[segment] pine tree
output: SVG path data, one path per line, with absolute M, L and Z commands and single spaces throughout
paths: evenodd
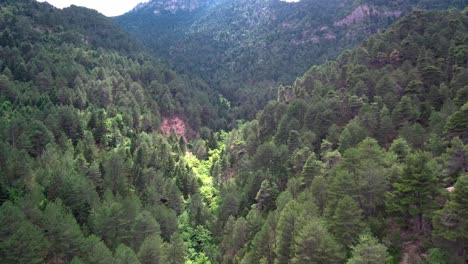
M 466 246 L 468 243 L 468 175 L 464 175 L 459 177 L 450 196 L 450 200 L 447 202 L 442 210 L 436 211 L 433 220 L 433 224 L 434 228 L 433 233 L 436 236 L 455 243 L 453 248 L 456 255 L 462 256 L 466 254 Z
M 398 156 L 398 161 L 402 163 L 411 151 L 411 148 L 405 139 L 401 138 L 396 138 L 392 143 L 390 147 L 390 150 Z
M 47 255 L 47 251 L 49 244 L 40 229 L 26 220 L 25 216 L 18 207 L 14 206 L 11 202 L 7 201 L 0 208 L 0 235 L 1 239 L 0 244 L 0 258 L 1 262 L 6 264 L 27 263 L 35 264 L 44 263 Z
M 205 225 L 209 217 L 209 213 L 207 209 L 205 204 L 203 203 L 201 195 L 198 192 L 190 197 L 188 210 L 189 214 L 190 222 L 192 226 L 203 225 Z
M 352 247 L 352 255 L 350 259 L 345 263 L 350 264 L 378 264 L 387 263 L 389 256 L 387 249 L 383 244 L 379 243 L 377 239 L 368 234 L 364 234 L 359 237 L 359 241 L 357 245 Z
M 468 139 L 468 137 L 466 131 L 468 131 L 468 102 L 467 102 L 456 112 L 451 116 L 450 117 L 446 126 L 446 128 L 450 135 L 454 136 L 458 136 L 466 143 Z
M 268 220 L 264 224 L 259 232 L 255 236 L 252 240 L 250 254 L 249 258 L 247 263 L 252 264 L 260 263 L 263 259 L 267 264 L 273 264 L 274 258 L 274 231 L 271 225 Z
M 303 264 L 307 263 L 312 264 L 325 264 L 342 263 L 344 259 L 342 252 L 342 250 L 331 234 L 329 233 L 323 223 L 316 219 L 312 219 L 307 222 L 297 233 L 294 238 L 295 243 L 294 252 L 294 257 L 291 263 L 296 264 Z
M 297 230 L 303 223 L 300 214 L 299 208 L 299 204 L 294 200 L 287 204 L 285 208 L 281 211 L 278 222 L 277 226 L 276 235 L 276 247 L 275 249 L 277 258 L 276 259 L 275 264 L 284 264 L 289 263 L 294 255 L 294 238 L 296 234 Z
M 342 154 L 347 148 L 356 146 L 356 145 L 367 137 L 367 130 L 364 129 L 360 124 L 360 123 L 359 119 L 353 119 L 348 123 L 340 136 L 339 143 L 339 150 Z
M 266 211 L 273 210 L 275 207 L 275 201 L 279 191 L 276 185 L 276 184 L 270 182 L 270 180 L 264 180 L 261 185 L 260 189 L 257 194 L 255 199 L 257 202 L 256 207 L 258 210 L 262 210 Z
M 304 180 L 307 186 L 309 186 L 314 179 L 316 177 L 322 174 L 323 172 L 324 166 L 322 162 L 316 159 L 316 155 L 312 152 L 309 156 L 303 168 L 302 174 L 304 178 Z
M 131 181 L 130 178 L 130 169 L 131 165 L 129 161 L 126 156 L 124 149 L 118 149 L 111 152 L 111 153 L 104 163 L 104 184 L 110 188 L 115 194 L 126 195 L 129 191 Z
M 323 213 L 328 200 L 327 182 L 323 176 L 317 176 L 312 182 L 310 189 L 314 197 L 314 201 L 318 208 L 320 215 L 324 214 Z
M 44 211 L 42 222 L 43 229 L 46 230 L 46 237 L 50 244 L 48 256 L 49 261 L 54 261 L 58 260 L 71 261 L 73 257 L 80 254 L 85 241 L 82 233 L 80 227 L 73 216 L 65 209 L 61 200 L 57 200 L 54 202 L 48 203 Z
M 330 222 L 330 228 L 335 235 L 338 241 L 342 243 L 342 245 L 348 246 L 348 247 L 355 243 L 358 236 L 362 231 L 363 227 L 363 222 L 362 211 L 359 207 L 357 203 L 349 196 L 344 196 L 338 203 L 333 216 Z
M 168 206 L 179 214 L 182 212 L 183 207 L 183 203 L 182 194 L 177 186 L 176 180 L 174 178 L 174 180 L 167 182 L 166 185 L 165 191 L 167 199 Z
M 158 264 L 163 263 L 162 260 L 162 251 L 161 246 L 162 242 L 159 236 L 157 235 L 151 235 L 153 236 L 149 236 L 145 239 L 138 252 L 138 257 L 139 261 L 143 264 Z
M 434 173 L 433 165 L 430 154 L 423 152 L 417 152 L 408 156 L 401 176 L 393 186 L 394 190 L 387 194 L 387 210 L 407 221 L 415 217 L 417 221 L 416 231 L 420 231 L 424 229 L 424 220 L 428 219 L 436 205 L 435 198 L 438 194 L 436 177 Z
M 87 263 L 106 264 L 113 262 L 113 257 L 112 253 L 106 245 L 95 235 L 90 235 L 92 236 L 87 237 L 84 243 L 83 254 L 82 260 Z
M 140 263 L 135 253 L 132 249 L 128 247 L 123 244 L 120 244 L 117 248 L 115 254 L 115 263 L 118 264 L 140 264 Z
M 224 227 L 223 234 L 223 239 L 221 243 L 222 254 L 223 258 L 223 263 L 227 263 L 231 262 L 233 258 L 235 253 L 234 248 L 232 237 L 233 235 L 235 224 L 235 219 L 233 216 L 229 216 Z
M 133 231 L 133 247 L 136 251 L 141 245 L 148 237 L 159 236 L 160 232 L 160 228 L 158 223 L 155 220 L 151 213 L 147 211 L 142 211 L 136 218 L 134 222 Z
M 163 263 L 174 264 L 181 264 L 185 263 L 186 249 L 186 248 L 182 239 L 177 233 L 176 233 L 171 236 L 171 240 L 169 244 L 165 247 L 164 254 L 165 258 Z

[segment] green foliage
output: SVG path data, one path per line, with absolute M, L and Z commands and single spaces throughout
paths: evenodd
M 460 136 L 466 143 L 466 132 L 468 129 L 468 118 L 467 120 L 468 112 L 468 103 L 465 103 L 462 107 L 449 118 L 447 125 L 447 132 L 454 136 Z
M 384 263 L 387 254 L 377 238 L 385 241 L 397 261 L 397 249 L 414 239 L 421 255 L 429 248 L 440 248 L 446 255 L 430 252 L 428 261 L 461 262 L 466 247 L 467 147 L 463 128 L 467 79 L 466 49 L 467 13 L 454 10 L 439 12 L 416 11 L 406 16 L 388 30 L 371 38 L 355 49 L 346 51 L 335 61 L 313 67 L 293 84 L 280 87 L 278 101 L 268 103 L 252 122 L 232 121 L 242 116 L 253 116 L 274 91 L 272 87 L 308 64 L 283 66 L 277 57 L 293 48 L 302 59 L 325 48 L 331 39 L 314 44 L 310 51 L 295 46 L 295 39 L 312 37 L 301 31 L 305 26 L 313 31 L 344 17 L 364 2 L 347 2 L 334 12 L 326 12 L 328 7 L 336 7 L 340 1 L 291 3 L 254 1 L 241 6 L 236 2 L 225 4 L 240 8 L 228 14 L 249 13 L 236 27 L 253 29 L 244 35 L 248 39 L 262 38 L 264 28 L 250 27 L 269 15 L 251 12 L 248 7 L 264 6 L 263 11 L 282 9 L 272 24 L 293 20 L 298 31 L 287 35 L 287 47 L 280 49 L 285 32 L 291 32 L 290 23 L 282 24 L 278 30 L 268 30 L 273 54 L 249 64 L 249 55 L 242 50 L 231 54 L 231 49 L 221 48 L 231 59 L 206 64 L 196 71 L 217 67 L 210 82 L 220 89 L 216 93 L 200 79 L 177 74 L 145 53 L 108 19 L 92 11 L 75 7 L 61 10 L 30 0 L 1 2 L 0 7 L 0 179 L 0 260 L 6 263 L 343 263 L 348 255 L 350 263 L 362 263 L 363 257 Z M 343 35 L 351 38 L 349 45 L 390 21 L 371 15 L 350 25 L 329 27 L 316 36 L 320 38 L 336 30 L 336 47 L 342 45 Z M 373 1 L 374 12 L 391 12 L 410 5 Z M 184 121 L 185 135 L 161 134 L 180 120 Z M 234 29 L 222 37 L 237 36 L 232 23 L 219 23 L 210 33 L 221 27 Z M 227 64 L 235 76 L 219 75 Z M 364 235 L 356 239 L 366 226 L 376 237 Z M 222 17 L 205 17 L 206 21 L 225 21 Z M 237 125 L 236 129 L 228 133 L 219 129 Z M 295 8 L 315 6 L 312 13 Z M 251 51 L 255 53 L 263 44 L 260 40 Z M 231 105 L 224 96 L 240 100 Z M 393 232 L 401 233 L 399 241 L 391 236 Z M 450 195 L 443 190 L 456 184 Z M 186 39 L 180 47 L 191 44 L 188 34 Z M 193 27 L 194 32 L 202 28 L 204 22 Z M 394 224 L 396 220 L 407 225 L 402 228 Z M 378 25 L 364 30 L 361 25 Z M 241 75 L 242 82 L 232 82 Z
M 278 264 L 287 263 L 291 260 L 294 255 L 294 238 L 296 237 L 296 233 L 298 229 L 303 223 L 300 218 L 298 205 L 296 201 L 292 201 L 286 205 L 286 206 L 281 212 L 278 222 L 276 233 L 276 254 L 277 258 L 275 262 Z
M 281 1 L 272 2 L 261 0 L 247 1 L 199 1 L 189 4 L 184 1 L 175 3 L 170 11 L 166 10 L 164 4 L 155 2 L 142 5 L 139 9 L 116 18 L 115 21 L 141 39 L 154 53 L 168 61 L 180 71 L 203 78 L 218 92 L 231 101 L 236 115 L 244 119 L 254 119 L 256 112 L 264 107 L 268 101 L 276 98 L 277 93 L 271 86 L 290 84 L 300 75 L 307 71 L 311 65 L 323 63 L 336 58 L 343 50 L 363 41 L 370 35 L 385 28 L 402 14 L 416 8 L 443 9 L 450 7 L 464 8 L 464 2 L 455 0 L 447 1 L 426 0 L 394 3 L 385 1 L 300 1 L 293 4 Z M 386 41 L 375 43 L 375 49 L 370 51 L 364 50 L 365 57 L 353 58 L 355 63 L 372 61 L 381 66 L 387 64 L 398 66 L 409 56 L 418 57 L 419 53 L 411 48 L 419 46 L 413 41 L 404 51 Z M 424 85 L 438 85 L 443 79 L 443 67 L 424 64 L 422 68 Z M 343 80 L 349 80 L 349 87 L 375 87 L 375 82 L 363 82 L 358 75 L 359 71 L 350 69 L 348 74 L 343 76 Z M 312 91 L 300 86 L 296 86 L 278 98 L 294 99 L 297 95 L 302 98 Z M 466 59 L 466 48 L 459 47 L 453 50 L 454 58 L 462 62 Z M 380 91 L 387 95 L 393 96 L 392 91 L 395 87 L 390 80 L 385 86 L 377 85 Z M 362 5 L 374 11 L 374 15 L 357 15 L 363 13 Z M 285 145 L 290 129 L 285 128 L 282 140 Z M 403 30 L 402 36 L 409 35 Z M 375 58 L 379 54 L 380 61 Z
M 170 242 L 165 248 L 165 258 L 163 263 L 174 264 L 181 264 L 185 263 L 186 249 L 184 245 L 183 241 L 180 236 L 176 233 L 171 236 L 171 238 Z
M 434 199 L 438 194 L 437 181 L 434 172 L 433 164 L 431 156 L 427 153 L 423 152 L 418 152 L 409 155 L 401 176 L 393 186 L 394 190 L 387 195 L 387 208 L 389 212 L 392 212 L 405 219 L 413 217 L 417 217 L 417 224 L 415 228 L 417 230 L 424 228 L 424 219 L 429 219 L 436 206 Z
M 136 254 L 135 253 L 132 249 L 128 247 L 123 244 L 121 244 L 116 248 L 115 255 L 115 263 L 120 264 L 140 264 Z
M 441 210 L 435 212 L 433 220 L 434 229 L 433 233 L 435 236 L 443 238 L 447 240 L 459 242 L 455 248 L 460 250 L 468 242 L 468 209 L 467 205 L 468 185 L 468 175 L 464 175 L 459 177 L 454 187 L 455 188 L 452 193 L 449 200 Z
M 311 220 L 304 225 L 298 232 L 295 238 L 295 255 L 291 262 L 296 264 L 303 263 L 342 263 L 343 257 L 342 250 L 334 239 L 332 235 L 328 232 L 323 223 L 318 220 Z
M 0 237 L 2 237 L 2 241 L 0 243 L 0 258 L 3 263 L 44 263 L 46 258 L 49 244 L 40 229 L 40 228 L 28 222 L 25 216 L 21 210 L 10 202 L 5 202 L 0 208 Z
M 447 258 L 445 254 L 441 249 L 437 248 L 433 248 L 429 250 L 428 263 L 429 264 L 446 264 L 447 262 L 446 260 Z
M 149 236 L 145 239 L 138 252 L 138 257 L 139 261 L 143 264 L 157 264 L 162 263 L 162 250 L 161 246 L 162 242 L 159 236 L 155 235 L 151 235 L 153 236 Z
M 84 249 L 83 247 L 84 254 L 83 258 L 87 263 L 91 263 L 104 264 L 113 262 L 113 255 L 111 251 L 109 249 L 97 236 L 93 235 L 87 237 L 85 242 Z M 74 260 L 76 259 L 75 257 Z
M 365 264 L 363 263 L 372 264 L 387 263 L 389 256 L 387 252 L 387 248 L 382 244 L 374 237 L 368 234 L 363 234 L 359 236 L 359 241 L 357 245 L 352 247 L 352 254 L 351 258 L 347 260 L 346 264 Z
M 357 236 L 362 232 L 363 226 L 363 222 L 362 211 L 357 204 L 350 196 L 346 196 L 340 200 L 337 205 L 333 216 L 330 222 L 330 230 L 335 234 L 336 240 L 344 245 L 351 245 L 355 244 Z

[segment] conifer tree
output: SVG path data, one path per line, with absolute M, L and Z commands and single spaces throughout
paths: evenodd
M 39 228 L 27 221 L 23 212 L 18 207 L 14 206 L 11 202 L 7 201 L 0 208 L 0 237 L 2 238 L 0 242 L 0 258 L 1 262 L 6 264 L 27 263 L 35 264 L 44 263 L 45 259 L 46 259 L 48 246 L 50 245 Z
M 140 262 L 137 257 L 137 256 L 133 250 L 123 244 L 121 244 L 116 248 L 115 255 L 115 263 L 118 264 L 140 264 Z
M 389 259 L 389 255 L 386 248 L 383 244 L 379 243 L 377 239 L 373 237 L 369 234 L 362 234 L 359 238 L 358 244 L 352 247 L 352 255 L 350 259 L 348 259 L 347 264 L 379 264 L 386 263 Z
M 318 208 L 320 215 L 324 214 L 323 213 L 328 200 L 327 186 L 327 182 L 323 176 L 317 176 L 312 182 L 311 186 L 310 188 L 314 198 L 314 201 Z
M 363 226 L 364 226 L 363 222 L 362 211 L 359 207 L 357 203 L 349 196 L 345 196 L 339 201 L 337 205 L 333 216 L 330 222 L 330 228 L 335 235 L 338 241 L 342 243 L 342 245 L 349 246 L 355 243 L 358 236 L 362 231 Z
M 155 220 L 151 213 L 147 211 L 142 211 L 135 219 L 133 230 L 133 248 L 138 249 L 141 245 L 148 237 L 159 236 L 160 232 L 160 228 L 158 223 Z
M 83 254 L 85 255 L 80 259 L 87 263 L 105 264 L 113 262 L 113 257 L 112 253 L 106 245 L 95 235 L 90 235 L 92 236 L 87 237 L 84 243 Z
M 327 230 L 323 223 L 316 219 L 308 220 L 297 233 L 294 239 L 295 243 L 294 250 L 294 257 L 291 262 L 294 264 L 303 264 L 307 263 L 314 264 L 335 264 L 342 263 L 344 258 L 342 250 L 331 234 Z
M 294 255 L 294 239 L 296 235 L 297 230 L 303 223 L 300 214 L 299 208 L 299 204 L 294 200 L 287 204 L 285 208 L 281 211 L 278 222 L 277 226 L 276 235 L 276 247 L 275 249 L 277 258 L 276 259 L 275 264 L 284 264 L 289 263 Z
M 164 262 L 162 263 L 175 264 L 181 264 L 185 263 L 186 249 L 184 242 L 180 236 L 176 233 L 174 233 L 171 237 L 170 243 L 166 245 L 164 252 Z
M 312 152 L 307 159 L 307 160 L 303 168 L 302 174 L 304 178 L 304 180 L 307 186 L 309 186 L 314 179 L 314 178 L 323 173 L 324 166 L 322 162 L 316 159 L 316 155 Z
M 450 200 L 445 205 L 443 209 L 436 211 L 433 220 L 433 224 L 434 228 L 433 233 L 436 237 L 439 237 L 454 243 L 455 254 L 461 256 L 466 255 L 466 246 L 468 243 L 468 176 L 466 174 L 458 178 L 453 191 L 450 195 Z
M 436 207 L 435 197 L 438 195 L 437 184 L 437 180 L 435 176 L 431 156 L 425 152 L 417 152 L 408 156 L 401 176 L 393 186 L 394 190 L 387 194 L 387 210 L 406 221 L 416 218 L 417 222 L 414 230 L 420 231 L 426 228 L 424 224 Z
M 162 260 L 162 252 L 161 245 L 162 243 L 160 237 L 157 235 L 151 235 L 153 236 L 149 236 L 145 239 L 138 252 L 138 258 L 141 263 L 142 264 L 158 264 L 163 263 Z

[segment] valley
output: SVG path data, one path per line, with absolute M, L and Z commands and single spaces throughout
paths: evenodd
M 276 0 L 153 0 L 140 4 L 123 16 L 108 18 L 94 10 L 75 6 L 61 9 L 33 0 L 8 0 L 0 2 L 0 263 L 124 263 L 147 264 L 159 263 L 286 264 L 326 263 L 369 264 L 393 263 L 462 264 L 468 262 L 468 3 L 463 0 L 362 1 L 314 0 L 287 2 Z

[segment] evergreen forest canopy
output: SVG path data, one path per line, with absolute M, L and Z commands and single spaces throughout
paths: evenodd
M 124 15 L 115 18 L 116 22 L 142 41 L 156 55 L 170 62 L 178 71 L 194 76 L 199 76 L 217 91 L 230 100 L 236 108 L 233 112 L 238 118 L 251 120 L 268 102 L 276 97 L 276 85 L 291 83 L 313 65 L 335 59 L 341 52 L 358 44 L 371 35 L 385 28 L 399 17 L 416 8 L 429 9 L 446 9 L 450 7 L 463 8 L 467 2 L 463 0 L 417 0 L 411 1 L 357 0 L 302 0 L 296 3 L 289 3 L 278 0 L 183 0 L 171 1 L 169 6 L 160 5 L 165 1 L 153 0 Z
M 358 46 L 341 53 L 336 60 L 312 67 L 301 78 L 277 87 L 277 100 L 272 100 L 250 121 L 233 123 L 237 110 L 200 76 L 179 74 L 154 57 L 108 18 L 85 8 L 72 7 L 61 10 L 30 0 L 0 2 L 0 263 L 217 263 L 270 264 L 335 263 L 370 264 L 393 263 L 467 263 L 468 256 L 468 8 L 440 11 L 412 11 L 381 33 L 375 34 Z M 167 120 L 181 119 L 187 128 L 184 134 L 164 129 Z M 230 126 L 236 127 L 229 132 L 221 131 Z

